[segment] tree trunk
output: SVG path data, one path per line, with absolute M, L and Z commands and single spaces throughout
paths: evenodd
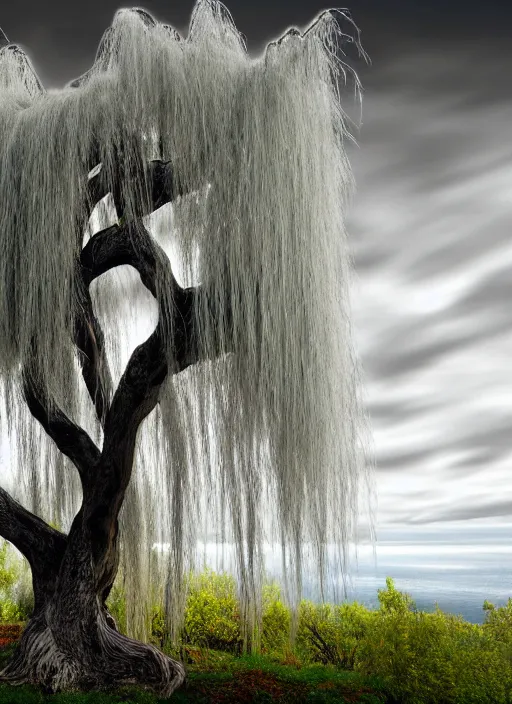
M 133 684 L 148 688 L 162 696 L 169 696 L 184 682 L 185 674 L 183 666 L 165 655 L 154 647 L 128 638 L 117 631 L 104 606 L 104 593 L 111 585 L 117 569 L 117 535 L 104 562 L 106 568 L 100 581 L 95 573 L 91 532 L 87 529 L 85 520 L 78 516 L 72 529 L 55 584 L 54 592 L 39 604 L 23 633 L 21 640 L 11 660 L 0 675 L 0 679 L 15 684 L 28 683 L 41 686 L 49 692 L 78 689 L 99 689 L 128 684 Z
M 138 269 L 142 280 L 155 296 L 158 269 L 170 265 L 162 257 L 141 225 L 137 224 L 124 229 L 113 228 L 92 238 L 82 254 L 82 281 L 83 319 L 77 320 L 74 340 L 82 354 L 82 372 L 104 432 L 103 449 L 99 450 L 85 431 L 74 424 L 48 396 L 37 378 L 37 349 L 33 349 L 33 364 L 24 370 L 24 393 L 29 409 L 58 447 L 74 464 L 80 475 L 83 494 L 82 505 L 67 536 L 53 529 L 21 506 L 0 487 L 0 535 L 10 541 L 27 559 L 31 567 L 35 600 L 34 612 L 10 661 L 0 675 L 0 681 L 39 685 L 52 692 L 76 689 L 93 689 L 132 684 L 148 688 L 162 696 L 169 696 L 185 679 L 184 667 L 152 646 L 129 638 L 118 632 L 104 604 L 117 574 L 119 560 L 118 537 L 118 517 L 131 476 L 138 428 L 157 403 L 160 388 L 168 373 L 177 373 L 197 360 L 189 312 L 193 290 L 183 291 L 176 286 L 179 322 L 174 331 L 175 365 L 169 371 L 166 353 L 169 341 L 165 336 L 162 320 L 147 341 L 135 349 L 111 401 L 102 334 L 85 292 L 94 277 L 127 260 Z M 172 273 L 167 269 L 169 285 L 174 285 Z
M 76 291 L 80 309 L 75 322 L 74 337 L 85 383 L 103 430 L 104 441 L 101 452 L 83 428 L 73 423 L 47 395 L 38 373 L 38 351 L 34 345 L 32 362 L 23 370 L 24 394 L 29 410 L 60 450 L 77 468 L 82 486 L 83 502 L 67 537 L 21 506 L 0 487 L 0 535 L 11 542 L 26 558 L 31 566 L 35 601 L 34 612 L 9 663 L 0 674 L 0 681 L 38 685 L 51 692 L 79 689 L 93 689 L 132 684 L 148 688 L 162 696 L 170 696 L 185 679 L 185 667 L 153 647 L 120 634 L 105 604 L 118 570 L 118 517 L 131 476 L 137 433 L 140 424 L 156 405 L 161 386 L 168 374 L 176 374 L 201 360 L 192 313 L 196 297 L 204 295 L 202 288 L 181 289 L 174 278 L 169 260 L 145 229 L 142 220 L 138 219 L 121 226 L 115 225 L 94 235 L 80 253 L 80 262 L 76 274 Z M 158 301 L 160 313 L 159 322 L 153 334 L 133 352 L 117 388 L 113 394 L 101 327 L 93 312 L 89 286 L 96 277 L 121 264 L 130 264 L 139 272 L 142 282 Z M 153 200 L 158 205 L 168 202 L 177 191 L 168 162 L 152 162 Z M 172 291 L 174 318 L 171 340 L 167 323 L 168 306 L 160 298 L 162 290 Z M 218 354 L 228 351 L 225 340 L 219 347 Z M 168 351 L 173 348 L 172 365 L 168 365 Z

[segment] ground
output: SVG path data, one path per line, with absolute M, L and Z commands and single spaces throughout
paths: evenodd
M 315 665 L 301 668 L 297 663 L 283 664 L 274 661 L 270 658 L 250 656 L 238 658 L 220 652 L 191 649 L 185 654 L 187 661 L 187 682 L 169 699 L 160 699 L 147 692 L 132 688 L 125 688 L 109 692 L 99 692 L 51 695 L 45 695 L 34 687 L 15 688 L 8 685 L 0 685 L 0 704 L 163 704 L 168 701 L 174 704 L 264 704 L 274 702 L 285 704 L 385 704 L 389 701 L 379 683 L 365 679 L 352 672 L 345 672 L 331 666 Z M 0 667 L 5 660 L 12 646 L 0 650 Z

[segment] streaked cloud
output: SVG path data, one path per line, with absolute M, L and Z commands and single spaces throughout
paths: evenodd
M 357 335 L 366 374 L 368 402 L 374 428 L 377 457 L 380 523 L 423 523 L 487 517 L 510 518 L 512 511 L 512 487 L 509 480 L 512 455 L 512 304 L 512 214 L 512 100 L 494 78 L 497 64 L 512 66 L 512 55 L 481 57 L 478 63 L 468 49 L 453 47 L 448 51 L 431 50 L 404 56 L 372 69 L 371 86 L 364 99 L 364 124 L 352 156 L 358 189 L 348 222 L 359 276 L 353 298 Z

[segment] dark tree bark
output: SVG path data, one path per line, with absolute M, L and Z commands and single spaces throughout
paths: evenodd
M 0 681 L 41 685 L 48 691 L 100 688 L 130 683 L 150 688 L 162 696 L 168 696 L 184 681 L 184 667 L 152 646 L 131 639 L 118 632 L 104 604 L 117 573 L 119 561 L 119 514 L 131 476 L 138 428 L 157 403 L 160 389 L 167 375 L 177 373 L 200 360 L 192 314 L 195 297 L 203 295 L 202 289 L 181 289 L 172 274 L 170 262 L 145 229 L 139 219 L 122 227 L 114 226 L 94 235 L 81 252 L 76 284 L 80 310 L 75 322 L 75 340 L 87 389 L 105 433 L 101 452 L 85 431 L 72 422 L 37 383 L 37 349 L 31 364 L 24 369 L 24 393 L 28 408 L 57 446 L 73 463 L 80 476 L 83 493 L 82 504 L 67 536 L 55 530 L 25 509 L 0 488 L 0 535 L 8 540 L 27 558 L 32 570 L 35 604 L 34 612 L 10 661 L 0 675 Z M 88 288 L 92 281 L 106 271 L 121 264 L 130 264 L 139 272 L 142 282 L 156 298 L 160 308 L 159 323 L 151 336 L 134 351 L 117 388 L 113 394 L 100 325 L 94 314 Z M 161 165 L 152 168 L 156 178 L 152 197 L 160 205 L 174 195 L 167 169 Z M 173 339 L 169 341 L 158 290 L 163 281 L 172 290 L 175 315 L 171 327 Z M 173 350 L 172 368 L 168 367 L 168 352 L 170 345 Z

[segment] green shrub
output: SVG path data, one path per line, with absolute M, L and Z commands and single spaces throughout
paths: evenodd
M 125 633 L 126 629 L 126 602 L 124 590 L 121 585 L 115 582 L 106 601 L 107 608 L 114 619 L 116 623 L 117 627 L 120 632 Z
M 371 627 L 357 654 L 356 670 L 366 675 L 379 675 L 385 679 L 392 693 L 398 701 L 406 701 L 412 704 L 426 704 L 436 699 L 432 697 L 435 692 L 442 692 L 442 701 L 449 702 L 454 685 L 453 669 L 449 658 L 449 642 L 446 638 L 446 624 L 443 618 L 420 613 L 416 614 L 402 610 L 392 611 L 380 610 L 373 613 Z
M 324 664 L 332 664 L 345 669 L 353 669 L 356 658 L 356 654 L 366 634 L 369 619 L 368 612 L 364 607 L 356 602 L 352 604 L 345 603 L 340 605 L 323 604 L 319 605 L 305 600 L 301 602 L 299 613 L 299 624 L 297 636 L 297 647 L 303 658 L 311 662 L 320 662 Z
M 505 645 L 512 645 L 512 598 L 509 598 L 507 604 L 501 607 L 496 607 L 491 603 L 486 600 L 484 603 L 483 608 L 486 613 L 485 620 L 483 626 L 483 631 L 493 637 L 496 641 Z
M 192 577 L 187 603 L 183 634 L 184 642 L 204 647 L 232 652 L 239 652 L 241 647 L 240 613 L 236 592 L 236 583 L 232 576 L 225 574 L 219 575 L 208 569 L 201 574 Z
M 394 610 L 380 610 L 373 613 L 371 626 L 363 643 L 357 653 L 356 670 L 366 675 L 376 675 L 384 679 L 396 701 L 406 704 L 507 704 L 507 692 L 510 686 L 512 671 L 502 654 L 496 641 L 483 631 L 483 627 L 466 622 L 460 617 L 447 614 L 438 609 L 433 613 L 416 613 L 399 608 Z
M 438 609 L 433 613 L 417 612 L 410 596 L 397 590 L 392 579 L 388 577 L 385 589 L 378 590 L 379 609 L 372 611 L 357 603 L 336 605 L 318 604 L 303 600 L 299 606 L 297 639 L 292 649 L 289 638 L 291 615 L 276 584 L 265 586 L 262 595 L 262 621 L 261 644 L 263 652 L 293 667 L 305 662 L 329 664 L 384 682 L 391 701 L 401 704 L 512 704 L 512 598 L 506 606 L 497 608 L 485 601 L 486 620 L 483 625 L 468 624 L 461 617 L 447 614 Z M 205 648 L 219 651 L 216 656 L 231 657 L 240 653 L 242 646 L 239 605 L 234 577 L 207 570 L 191 578 L 179 656 L 194 662 L 207 659 Z M 13 566 L 7 558 L 7 549 L 3 544 L 0 550 L 0 581 L 3 597 L 0 601 L 0 620 L 12 621 L 20 619 L 21 610 L 14 596 Z M 126 616 L 124 593 L 121 586 L 114 585 L 107 604 L 121 631 L 125 628 Z M 153 615 L 153 641 L 161 647 L 167 642 L 163 613 L 155 608 Z
M 263 652 L 276 655 L 281 657 L 290 647 L 290 636 L 291 614 L 290 609 L 283 602 L 281 596 L 281 590 L 278 584 L 271 584 L 263 586 L 262 603 L 262 633 L 261 644 Z
M 28 582 L 29 572 L 24 563 L 7 541 L 0 539 L 0 623 L 11 623 L 26 620 L 33 609 L 33 597 L 30 583 Z
M 21 610 L 15 602 L 10 599 L 5 599 L 0 602 L 0 623 L 10 624 L 11 623 L 15 623 L 23 620 L 24 616 Z
M 415 610 L 415 603 L 412 599 L 409 594 L 398 591 L 395 587 L 394 580 L 390 577 L 386 577 L 386 589 L 379 589 L 377 593 L 381 611 L 388 613 L 405 613 L 412 610 Z
M 19 577 L 19 573 L 15 566 L 9 558 L 10 556 L 8 552 L 9 548 L 9 545 L 7 541 L 0 539 L 0 594 L 5 595 L 10 594 Z

